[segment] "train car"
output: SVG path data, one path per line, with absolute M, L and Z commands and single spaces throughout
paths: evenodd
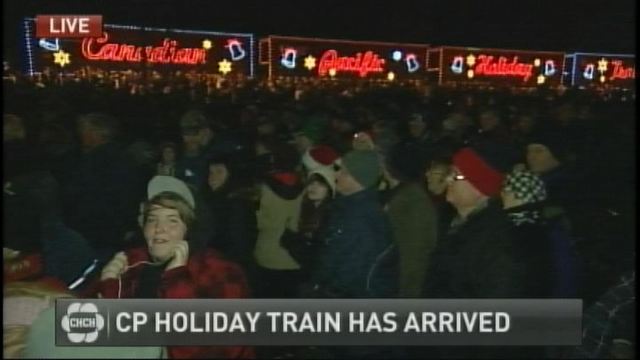
M 563 84 L 563 79 L 567 72 L 565 68 L 565 54 L 561 52 L 553 52 L 481 48 L 467 47 L 443 46 L 428 50 L 427 63 L 427 69 L 428 77 L 438 84 L 444 86 L 471 86 L 494 87 L 533 88 L 542 86 L 549 87 L 556 87 Z
M 102 36 L 93 38 L 36 38 L 34 32 L 35 23 L 33 18 L 27 18 L 23 20 L 25 48 L 25 72 L 30 75 L 49 70 L 57 70 L 61 73 L 72 73 L 87 67 L 110 71 L 144 70 L 163 71 L 189 71 L 226 76 L 240 75 L 250 77 L 254 76 L 254 35 L 246 33 L 235 33 L 158 28 L 109 24 L 104 24 Z
M 270 79 L 282 77 L 333 79 L 365 79 L 389 81 L 398 80 L 416 80 L 423 79 L 428 45 L 422 44 L 412 44 L 326 39 L 280 36 L 273 35 L 259 40 L 259 64 L 265 75 Z
M 575 87 L 589 89 L 617 89 L 630 90 L 635 89 L 635 55 L 625 54 L 583 53 L 575 53 L 567 55 L 567 64 L 572 69 L 569 84 Z

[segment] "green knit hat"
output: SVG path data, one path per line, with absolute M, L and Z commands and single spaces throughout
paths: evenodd
M 382 173 L 380 162 L 378 155 L 375 151 L 369 150 L 353 150 L 348 153 L 342 158 L 341 163 L 347 170 L 360 184 L 366 188 L 372 187 L 376 185 Z

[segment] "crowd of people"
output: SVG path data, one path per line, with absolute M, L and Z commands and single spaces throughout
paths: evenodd
M 587 312 L 596 320 L 585 334 L 594 340 L 592 346 L 556 349 L 435 348 L 389 349 L 377 348 L 167 347 L 168 357 L 319 357 L 419 357 L 586 357 L 629 356 L 633 348 L 634 294 L 619 287 L 634 288 L 635 92 L 600 92 L 571 89 L 514 90 L 440 87 L 421 82 L 392 82 L 235 79 L 231 81 L 179 77 L 125 86 L 102 73 L 61 81 L 55 76 L 5 76 L 3 213 L 4 217 L 5 301 L 8 287 L 31 287 L 36 282 L 58 290 L 57 296 L 131 298 L 582 298 Z M 55 353 L 54 345 L 9 345 L 5 336 L 5 355 Z M 16 333 L 30 336 L 21 319 Z

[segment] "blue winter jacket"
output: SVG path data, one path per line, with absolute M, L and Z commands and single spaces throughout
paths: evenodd
M 329 219 L 326 231 L 322 237 L 325 245 L 319 259 L 319 263 L 314 275 L 315 282 L 336 297 L 388 297 L 395 296 L 397 287 L 397 250 L 393 244 L 389 222 L 382 209 L 377 197 L 377 193 L 372 190 L 364 190 L 355 194 L 336 198 Z

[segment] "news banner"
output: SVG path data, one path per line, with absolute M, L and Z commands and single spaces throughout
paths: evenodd
M 445 299 L 435 300 L 413 299 L 148 299 L 58 299 L 56 303 L 56 346 L 78 346 L 237 345 L 519 345 L 523 346 L 548 345 L 579 345 L 581 341 L 582 300 L 569 299 L 548 299 L 540 300 L 518 299 Z

